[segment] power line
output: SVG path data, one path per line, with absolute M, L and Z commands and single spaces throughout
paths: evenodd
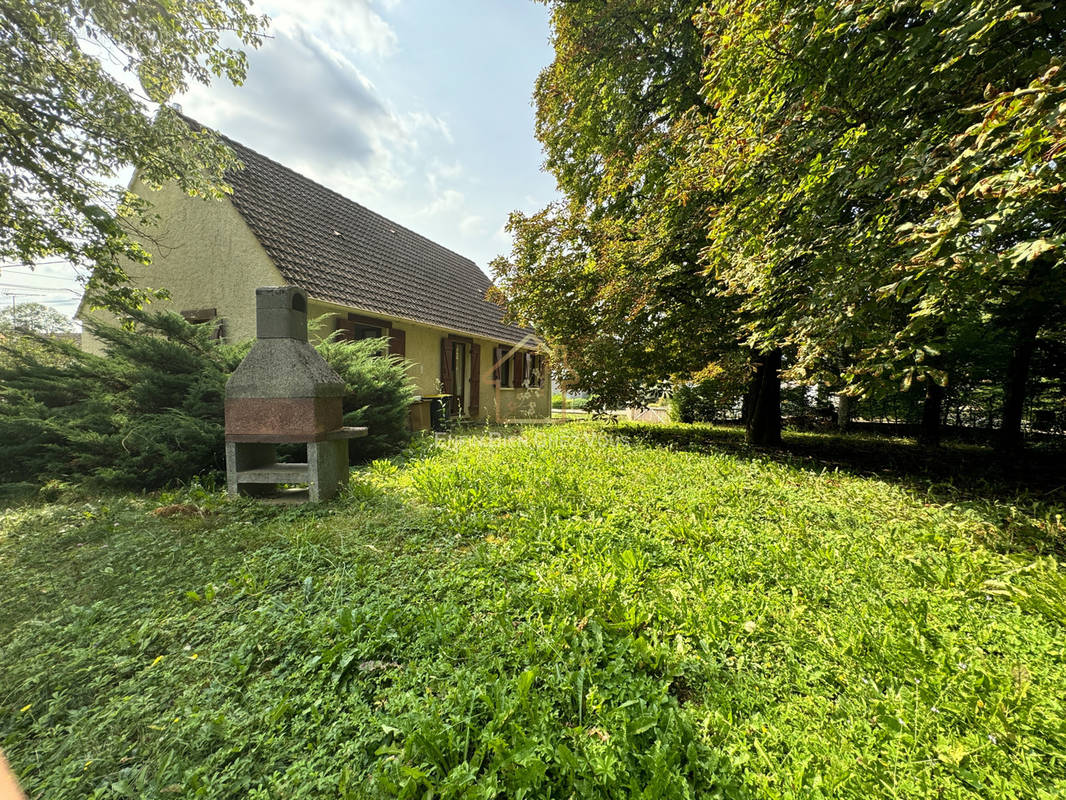
M 50 265 L 67 264 L 75 268 L 72 263 L 65 259 L 53 259 L 55 260 L 50 260 L 35 262 L 13 262 L 0 264 L 0 269 L 3 269 L 15 267 L 29 267 Z
M 13 274 L 17 276 L 34 277 L 40 280 L 46 280 L 59 281 L 69 283 L 78 279 L 76 278 L 59 276 L 45 275 L 39 275 L 35 273 L 17 272 L 14 270 L 6 270 L 5 273 Z
M 8 283 L 0 283 L 0 287 L 7 288 L 32 289 L 45 289 L 51 292 L 58 292 L 63 291 L 70 292 L 74 294 L 81 294 L 74 289 L 55 287 L 44 287 L 30 284 Z
M 0 267 L 3 272 L 17 273 L 22 274 L 38 274 L 42 272 L 42 268 L 47 267 L 51 270 L 62 267 L 67 267 L 76 272 L 80 272 L 81 268 L 76 265 L 65 263 L 50 265 L 37 265 L 30 267 L 24 265 Z
M 11 296 L 11 307 L 14 312 L 16 306 L 16 297 L 37 297 L 42 295 L 35 293 L 11 292 L 2 292 L 6 296 Z

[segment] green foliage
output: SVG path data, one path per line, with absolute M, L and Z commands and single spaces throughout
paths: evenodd
M 56 310 L 38 303 L 29 302 L 16 305 L 12 307 L 0 309 L 0 334 L 23 333 L 32 333 L 42 336 L 52 336 L 73 331 L 72 321 Z
M 715 379 L 704 379 L 697 382 L 687 382 L 679 385 L 673 389 L 670 399 L 670 415 L 672 421 L 685 423 L 702 422 L 713 422 L 737 417 L 736 408 L 741 400 L 741 393 L 734 387 Z
M 911 491 L 884 481 L 738 455 L 648 447 L 643 435 L 678 436 L 694 428 L 621 426 L 617 432 L 576 424 L 504 437 L 470 436 L 426 445 L 402 465 L 380 461 L 358 474 L 341 501 L 319 509 L 287 509 L 230 501 L 206 486 L 150 497 L 76 497 L 8 510 L 0 520 L 0 740 L 31 796 L 73 797 L 571 797 L 890 798 L 1053 798 L 1066 792 L 1063 567 L 1048 555 L 1066 545 L 1060 500 L 942 503 L 927 486 Z
M 1020 444 L 1022 410 L 1034 352 L 1066 327 L 1063 179 L 1066 17 L 1060 4 L 1005 0 L 976 4 L 963 0 L 809 3 L 796 0 L 689 2 L 550 0 L 555 57 L 536 85 L 537 133 L 565 200 L 534 214 L 512 214 L 513 253 L 493 265 L 512 314 L 531 323 L 557 347 L 567 381 L 600 397 L 639 402 L 642 388 L 663 379 L 692 380 L 709 364 L 746 351 L 771 367 L 782 352 L 787 379 L 869 394 L 919 384 L 934 398 L 945 385 L 957 393 L 989 379 L 1002 384 L 1003 445 Z M 985 337 L 976 351 L 967 345 L 976 329 Z M 1034 387 L 1055 376 L 1053 372 L 1035 376 Z
M 813 4 L 787 1 L 709 3 L 697 18 L 705 41 L 704 96 L 717 112 L 693 123 L 693 156 L 679 172 L 678 192 L 697 185 L 717 191 L 704 258 L 741 302 L 752 341 L 795 343 L 794 374 L 802 379 L 826 370 L 845 373 L 852 383 L 867 388 L 888 377 L 907 389 L 915 380 L 947 385 L 966 380 L 958 343 L 975 327 L 1012 347 L 1011 363 L 1000 361 L 997 378 L 1017 395 L 1023 393 L 1028 351 L 1042 329 L 1063 324 L 1058 310 L 1066 294 L 1058 238 L 1066 223 L 1061 200 L 1061 80 L 1057 64 L 1066 52 L 1062 9 L 1054 4 L 944 0 L 887 5 L 879 2 Z
M 62 356 L 40 359 L 32 352 L 10 353 L 13 361 L 0 365 L 3 387 L 0 406 L 0 481 L 88 479 L 103 486 L 154 488 L 188 478 L 197 473 L 224 468 L 222 403 L 225 380 L 240 358 L 235 348 L 218 346 L 205 328 L 190 325 L 176 315 L 135 312 L 138 331 L 89 321 L 86 328 L 104 343 L 107 356 L 92 356 L 67 343 L 38 341 L 45 351 Z
M 534 214 L 512 213 L 507 227 L 514 239 L 511 255 L 492 262 L 497 285 L 511 315 L 530 325 L 557 350 L 552 361 L 560 377 L 576 389 L 589 392 L 596 408 L 648 403 L 662 395 L 662 382 L 676 376 L 686 379 L 737 346 L 736 302 L 718 292 L 699 260 L 704 241 L 706 197 L 683 198 L 666 192 L 686 148 L 676 129 L 688 113 L 705 107 L 699 93 L 701 45 L 693 17 L 700 4 L 691 0 L 665 2 L 551 2 L 555 59 L 539 76 L 534 94 L 537 111 L 537 136 L 545 149 L 545 164 L 559 184 L 565 199 Z
M 267 20 L 249 13 L 241 0 L 199 0 L 195 2 L 123 2 L 113 0 L 7 0 L 0 7 L 0 165 L 0 259 L 32 263 L 57 256 L 94 269 L 90 289 L 100 303 L 129 305 L 140 293 L 127 285 L 123 259 L 147 265 L 151 255 L 129 236 L 132 222 L 142 226 L 151 222 L 149 204 L 113 183 L 118 171 L 132 164 L 150 186 L 175 181 L 183 191 L 199 196 L 220 196 L 224 189 L 223 172 L 234 163 L 232 153 L 211 134 L 193 131 L 167 103 L 195 82 L 207 84 L 216 76 L 241 84 L 246 67 L 243 53 L 225 44 L 224 36 L 240 44 L 258 46 Z
M 574 409 L 579 410 L 584 409 L 588 402 L 588 398 L 584 397 L 573 397 L 567 396 L 565 399 L 565 407 L 569 409 Z M 553 394 L 552 399 L 552 407 L 556 409 L 560 409 L 564 407 L 564 398 L 562 394 Z
M 174 313 L 131 312 L 132 329 L 90 321 L 86 328 L 105 345 L 106 357 L 84 353 L 69 343 L 26 336 L 16 345 L 5 346 L 0 369 L 0 482 L 78 480 L 110 488 L 159 488 L 224 469 L 224 390 L 226 381 L 250 345 L 223 345 L 213 339 L 210 327 L 191 325 Z M 410 393 L 405 367 L 396 359 L 376 357 L 381 342 L 324 343 L 322 352 L 348 384 L 344 402 L 345 424 L 370 426 L 365 446 L 353 448 L 353 459 L 365 461 L 400 448 L 408 439 L 406 424 Z
M 387 349 L 387 340 L 373 338 L 355 341 L 339 341 L 331 338 L 318 344 L 317 349 L 334 371 L 346 381 L 346 391 L 343 408 L 345 426 L 368 426 L 368 436 L 351 441 L 350 450 L 354 461 L 363 462 L 394 453 L 403 448 L 410 438 L 409 425 L 409 412 L 413 391 L 406 369 L 406 361 L 396 356 L 381 356 Z

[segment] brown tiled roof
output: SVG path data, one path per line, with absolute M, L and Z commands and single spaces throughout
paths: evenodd
M 233 189 L 232 202 L 289 284 L 302 286 L 312 298 L 377 313 L 404 318 L 509 343 L 521 343 L 532 331 L 502 322 L 503 308 L 484 298 L 491 282 L 475 263 L 256 152 L 235 141 L 222 137 L 246 166 L 226 176 Z

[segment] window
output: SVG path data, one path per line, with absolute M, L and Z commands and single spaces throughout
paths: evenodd
M 520 350 L 516 351 L 511 346 L 501 345 L 493 349 L 493 380 L 498 388 L 542 388 L 547 375 L 548 367 L 547 357 L 543 354 Z
M 373 325 L 354 320 L 350 320 L 338 319 L 336 323 L 337 330 L 341 332 L 339 338 L 343 340 L 359 340 L 378 337 L 382 336 L 382 328 L 378 326 Z
M 336 328 L 339 333 L 338 338 L 343 341 L 356 341 L 371 338 L 382 338 L 389 335 L 389 323 L 383 320 L 371 318 L 366 318 L 350 313 L 347 318 L 337 317 L 336 322 Z M 383 347 L 382 356 L 386 353 L 387 349 Z
M 528 351 L 518 351 L 509 361 L 510 383 L 500 385 L 509 385 L 515 388 L 539 388 L 543 386 L 547 370 L 547 360 L 544 355 Z
M 510 356 L 510 348 L 506 346 L 497 346 L 494 350 L 494 359 L 493 363 L 494 371 L 494 378 L 499 388 L 512 388 L 514 376 L 513 372 L 513 360 Z
M 380 338 L 383 334 L 382 328 L 378 327 L 373 327 L 356 324 L 354 329 L 352 338 L 355 340 L 361 340 L 371 338 Z
M 182 317 L 188 322 L 194 325 L 213 324 L 212 334 L 212 338 L 216 340 L 222 340 L 224 333 L 222 320 L 218 318 L 216 308 L 204 308 L 206 309 L 184 310 L 180 312 Z
M 537 353 L 525 353 L 526 365 L 525 373 L 527 377 L 525 385 L 531 388 L 539 388 L 543 386 L 544 374 L 546 363 L 544 355 Z

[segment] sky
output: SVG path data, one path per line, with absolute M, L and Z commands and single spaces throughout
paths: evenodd
M 528 0 L 257 0 L 252 10 L 271 16 L 270 36 L 258 50 L 248 50 L 248 78 L 240 88 L 221 81 L 207 87 L 197 85 L 177 100 L 186 114 L 383 215 L 475 261 L 487 273 L 490 259 L 510 252 L 510 239 L 503 228 L 511 210 L 537 211 L 556 197 L 554 179 L 540 169 L 543 157 L 534 135 L 533 87 L 537 74 L 552 60 L 546 7 Z M 0 279 L 0 302 L 41 302 L 72 317 L 80 300 L 80 288 L 70 265 L 54 263 L 36 268 L 5 268 Z

